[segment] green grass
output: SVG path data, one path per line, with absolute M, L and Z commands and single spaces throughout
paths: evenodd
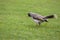
M 0 0 L 0 40 L 60 40 L 60 17 L 59 19 L 60 15 L 60 0 Z M 53 19 L 49 20 L 49 22 L 48 23 L 44 23 L 39 26 L 36 26 L 35 22 L 31 20 L 32 19 L 27 16 L 28 11 L 29 13 L 30 11 L 40 13 L 38 14 L 44 15 L 57 14 L 58 15 L 58 19 Z

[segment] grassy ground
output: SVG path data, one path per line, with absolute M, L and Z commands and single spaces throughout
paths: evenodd
M 0 40 L 60 40 L 60 17 L 59 19 L 60 15 L 60 0 L 0 0 Z M 38 14 L 44 15 L 57 14 L 58 15 L 58 19 L 53 19 L 49 20 L 49 22 L 48 23 L 44 23 L 39 26 L 35 26 L 37 25 L 27 16 L 28 11 L 29 13 L 30 11 L 40 13 Z

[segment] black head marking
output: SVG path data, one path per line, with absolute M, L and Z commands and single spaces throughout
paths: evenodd
M 31 17 L 30 13 L 28 13 L 28 16 Z

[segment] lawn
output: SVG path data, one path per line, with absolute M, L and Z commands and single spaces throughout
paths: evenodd
M 0 0 L 0 40 L 60 40 L 60 17 L 59 19 L 60 15 L 60 0 Z M 35 22 L 32 20 L 31 21 L 31 17 L 30 19 L 27 15 L 28 12 L 35 12 L 39 14 L 44 15 L 57 14 L 58 18 L 56 19 L 50 19 L 48 23 L 44 23 L 39 26 L 36 26 Z

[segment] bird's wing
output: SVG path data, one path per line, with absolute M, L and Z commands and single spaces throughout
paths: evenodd
M 44 19 L 43 18 L 45 17 L 38 15 L 32 17 L 37 20 L 43 21 Z
M 35 23 L 40 25 L 42 22 L 42 21 L 34 19 L 33 19 Z
M 34 19 L 42 21 L 44 21 L 44 18 L 43 20 L 44 16 L 38 14 L 32 13 L 30 13 L 30 16 Z

